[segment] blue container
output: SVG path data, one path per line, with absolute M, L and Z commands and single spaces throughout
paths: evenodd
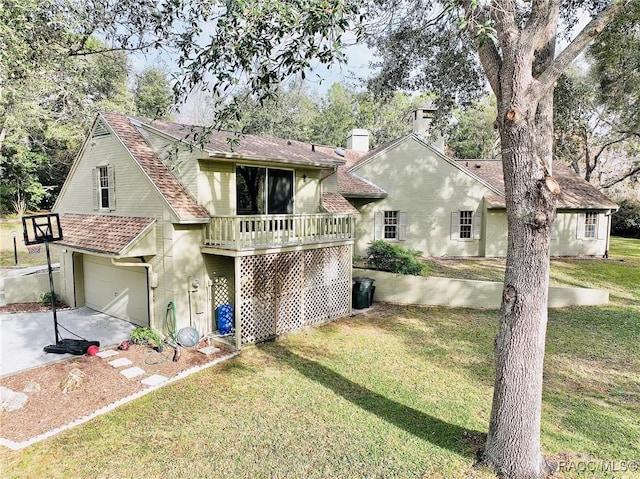
M 216 311 L 216 315 L 217 327 L 221 335 L 225 335 L 230 333 L 233 329 L 234 323 L 234 317 L 233 306 L 227 303 L 219 306 Z

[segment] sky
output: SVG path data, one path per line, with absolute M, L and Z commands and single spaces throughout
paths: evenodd
M 328 66 L 317 63 L 311 70 L 306 72 L 305 82 L 312 91 L 316 91 L 319 95 L 324 96 L 333 83 L 357 83 L 357 79 L 370 77 L 372 72 L 370 63 L 376 61 L 375 53 L 363 43 L 356 43 L 354 35 L 346 33 L 344 39 L 348 47 L 344 50 L 348 60 L 346 64 L 335 64 Z M 177 70 L 175 59 L 167 52 L 154 51 L 146 54 L 140 53 L 132 53 L 130 57 L 133 73 L 138 74 L 148 67 L 158 67 L 165 68 L 169 73 Z M 180 106 L 180 110 L 175 119 L 180 122 L 191 124 L 199 124 L 199 117 L 205 114 L 206 106 L 202 104 L 202 95 L 194 94 L 190 101 Z

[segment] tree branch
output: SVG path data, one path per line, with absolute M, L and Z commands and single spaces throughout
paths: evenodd
M 625 173 L 621 176 L 613 180 L 610 180 L 608 183 L 599 185 L 601 186 L 599 187 L 603 189 L 608 189 L 616 184 L 621 182 L 637 173 L 640 173 L 640 164 Z
M 461 6 L 467 17 L 471 20 L 469 26 L 469 33 L 471 34 L 479 59 L 488 81 L 495 95 L 498 97 L 500 92 L 500 83 L 499 74 L 502 67 L 502 58 L 495 44 L 490 39 L 480 38 L 477 34 L 477 20 L 480 15 L 472 8 L 470 0 L 464 0 Z M 489 16 L 489 12 L 486 7 L 482 12 Z
M 553 88 L 555 83 L 566 68 L 602 31 L 614 18 L 618 13 L 629 5 L 633 0 L 618 0 L 611 3 L 591 20 L 574 39 L 548 66 L 539 76 L 530 88 L 529 95 L 535 98 L 539 98 Z

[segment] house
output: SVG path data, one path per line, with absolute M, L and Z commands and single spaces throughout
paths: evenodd
M 368 245 L 373 240 L 392 241 L 403 247 L 419 251 L 425 256 L 448 257 L 504 257 L 507 250 L 507 224 L 504 187 L 501 162 L 489 160 L 456 160 L 445 155 L 443 137 L 437 134 L 434 142 L 427 135 L 433 111 L 425 108 L 413 112 L 413 132 L 370 151 L 366 131 L 357 130 L 348 142 L 349 154 L 344 165 L 338 168 L 337 192 L 348 199 L 360 213 L 356 225 L 356 238 L 354 249 L 356 256 L 365 256 Z M 557 217 L 552 234 L 551 255 L 556 256 L 605 256 L 608 250 L 611 213 L 617 210 L 617 205 L 567 167 L 554 161 L 552 173 L 562 189 L 557 204 Z
M 356 209 L 336 190 L 337 169 L 347 160 L 332 148 L 279 139 L 245 136 L 235 142 L 231 133 L 216 132 L 202 144 L 192 141 L 199 129 L 168 122 L 139 119 L 111 113 L 99 113 L 53 208 L 60 216 L 64 239 L 56 243 L 60 254 L 61 282 L 58 293 L 70 306 L 86 306 L 166 333 L 190 326 L 202 335 L 216 331 L 216 315 L 222 306 L 235 312 L 234 345 L 239 347 L 308 325 L 342 316 L 350 312 L 351 267 Z

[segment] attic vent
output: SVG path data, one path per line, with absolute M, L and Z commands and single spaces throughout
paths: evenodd
M 110 133 L 106 126 L 102 121 L 98 121 L 95 126 L 92 136 L 92 138 L 97 138 L 101 137 L 108 136 Z
M 345 155 L 345 150 L 341 148 L 337 148 L 334 150 L 336 154 L 342 157 L 346 156 Z
M 480 169 L 481 168 L 481 164 L 479 163 L 475 163 L 475 165 L 474 165 L 476 169 Z

